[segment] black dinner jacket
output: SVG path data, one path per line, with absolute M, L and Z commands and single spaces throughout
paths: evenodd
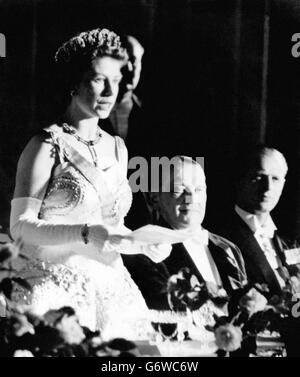
M 202 276 L 183 244 L 183 243 L 173 244 L 170 255 L 161 263 L 154 263 L 147 257 L 143 255 L 122 255 L 123 260 L 133 279 L 140 289 L 144 297 L 149 308 L 154 309 L 167 310 L 169 307 L 167 300 L 166 290 L 168 278 L 172 275 L 178 273 L 181 268 L 188 267 L 193 274 L 196 275 L 200 282 L 204 281 Z M 221 278 L 223 287 L 229 295 L 234 290 L 243 286 L 247 281 L 244 262 L 242 258 L 240 250 L 234 244 L 222 237 L 209 232 L 209 242 L 208 246 Z M 167 226 L 163 221 L 158 225 Z
M 273 270 L 270 265 L 264 253 L 256 239 L 253 232 L 238 214 L 234 212 L 228 224 L 230 225 L 223 230 L 224 235 L 238 246 L 241 251 L 245 264 L 248 279 L 250 283 L 267 283 L 271 293 L 277 293 L 281 291 L 280 285 Z M 273 240 L 275 250 L 283 265 L 288 268 L 285 257 L 283 250 L 287 248 L 287 247 L 284 241 L 278 236 L 276 231 Z
M 208 248 L 215 263 L 221 279 L 223 287 L 229 295 L 234 290 L 242 287 L 247 281 L 244 262 L 242 258 L 240 250 L 233 243 L 218 235 L 209 232 L 209 239 Z M 200 282 L 204 281 L 203 277 L 190 256 L 183 243 L 173 244 L 172 250 L 168 258 L 166 258 L 163 262 L 167 269 L 170 275 L 175 274 L 183 267 L 188 267 L 193 274 L 196 275 Z

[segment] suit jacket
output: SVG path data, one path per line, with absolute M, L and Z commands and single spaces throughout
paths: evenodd
M 223 287 L 229 294 L 234 290 L 243 286 L 247 280 L 244 263 L 239 249 L 233 243 L 218 235 L 209 232 L 209 242 L 208 246 L 209 250 L 218 270 L 222 283 Z M 164 260 L 163 262 L 171 275 L 176 273 L 183 267 L 188 267 L 193 274 L 197 277 L 200 282 L 204 281 L 203 277 L 190 256 L 183 243 L 173 244 L 173 247 L 169 257 Z
M 277 278 L 266 257 L 255 237 L 253 232 L 246 223 L 242 220 L 238 214 L 234 213 L 228 223 L 229 225 L 222 232 L 225 236 L 237 245 L 241 251 L 245 264 L 247 275 L 250 283 L 267 283 L 271 293 L 276 293 L 281 291 L 281 288 Z M 286 243 L 281 239 L 275 231 L 273 242 L 275 250 L 283 266 L 287 267 L 284 251 L 287 247 Z
M 146 257 L 141 255 L 137 256 L 130 256 L 122 255 L 125 265 L 141 291 L 149 308 L 156 309 L 170 309 L 167 300 L 166 290 L 168 278 L 173 274 L 177 274 L 180 269 L 187 266 L 193 274 L 196 275 L 199 281 L 203 283 L 204 279 L 192 259 L 182 243 L 178 243 L 173 245 L 170 255 L 163 262 L 156 264 Z M 243 286 L 247 280 L 244 263 L 239 250 L 233 243 L 213 233 L 209 233 L 209 243 L 208 247 L 216 265 L 224 288 L 229 295 L 234 290 Z

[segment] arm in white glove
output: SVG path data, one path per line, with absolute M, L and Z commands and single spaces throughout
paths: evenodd
M 65 244 L 79 242 L 83 243 L 82 232 L 83 224 L 66 225 L 60 224 L 52 224 L 46 221 L 39 219 L 38 216 L 42 201 L 35 198 L 16 198 L 12 200 L 11 206 L 10 229 L 13 239 L 21 238 L 26 243 L 40 246 Z M 89 241 L 95 244 L 99 247 L 108 239 L 108 231 L 104 226 L 98 225 L 94 225 L 89 228 L 89 233 L 88 237 Z
M 56 162 L 56 153 L 52 142 L 48 135 L 43 134 L 32 138 L 23 151 L 18 163 L 14 196 L 12 203 L 10 225 L 12 237 L 16 239 L 20 237 L 25 242 L 30 244 L 42 246 L 49 245 L 59 245 L 77 242 L 84 242 L 82 235 L 82 231 L 84 224 L 67 225 L 63 224 L 54 224 L 44 220 L 39 219 L 39 214 L 41 205 L 51 178 L 52 172 Z M 100 250 L 102 245 L 108 239 L 108 231 L 104 226 L 98 225 L 90 226 L 88 240 L 96 245 Z
M 41 200 L 34 198 L 16 198 L 12 200 L 11 206 L 10 229 L 13 239 L 21 238 L 26 243 L 39 246 L 54 245 L 59 245 L 78 242 L 83 242 L 82 233 L 83 224 L 66 225 L 60 224 L 52 224 L 38 218 L 41 205 Z M 122 253 L 127 254 L 137 254 L 141 253 L 146 255 L 156 263 L 160 262 L 168 256 L 171 250 L 170 245 L 150 245 L 140 242 L 130 240 L 130 229 L 125 228 L 119 231 L 126 235 L 109 235 L 108 231 L 103 225 L 93 225 L 89 227 L 88 240 L 104 252 L 108 252 L 111 250 L 117 250 Z

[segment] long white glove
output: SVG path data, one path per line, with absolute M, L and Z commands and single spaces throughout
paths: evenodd
M 41 246 L 54 245 L 59 245 L 78 242 L 83 243 L 82 230 L 84 224 L 65 225 L 61 224 L 52 224 L 47 221 L 38 218 L 42 201 L 36 198 L 24 197 L 13 199 L 11 203 L 10 230 L 13 239 L 21 238 L 23 242 L 33 245 Z M 88 240 L 100 250 L 104 252 L 115 251 L 126 254 L 144 254 L 157 263 L 162 261 L 170 254 L 171 246 L 167 245 L 150 245 L 130 240 L 130 230 L 125 228 L 120 232 L 124 235 L 109 234 L 109 229 L 101 225 L 89 225 Z M 112 227 L 111 232 L 115 231 Z
M 82 228 L 84 224 L 65 225 L 61 224 L 52 224 L 47 221 L 38 218 L 42 201 L 36 198 L 24 197 L 22 198 L 14 198 L 11 203 L 10 230 L 13 239 L 21 238 L 26 243 L 40 246 L 65 244 L 79 242 L 83 243 L 82 232 Z M 104 226 L 98 225 L 92 225 L 89 230 L 89 240 L 99 248 L 108 238 L 108 231 Z

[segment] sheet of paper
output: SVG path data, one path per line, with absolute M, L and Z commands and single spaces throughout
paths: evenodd
M 292 249 L 288 249 L 284 250 L 284 252 L 286 259 L 287 264 L 291 265 L 295 264 L 299 264 L 300 262 L 300 248 L 294 248 Z
M 192 234 L 184 230 L 175 230 L 159 226 L 149 224 L 138 229 L 129 234 L 128 237 L 133 240 L 147 243 L 152 244 L 162 244 L 160 243 L 170 244 L 183 242 L 192 236 Z

